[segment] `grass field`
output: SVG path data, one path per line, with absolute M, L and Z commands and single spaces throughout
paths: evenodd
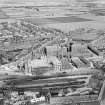
M 61 23 L 69 23 L 69 22 L 84 22 L 84 21 L 93 21 L 89 19 L 81 18 L 76 16 L 69 16 L 69 17 L 55 17 L 55 18 L 50 18 L 51 20 L 54 20 Z M 49 18 L 48 18 L 49 19 Z
M 7 19 L 9 17 L 4 13 L 6 12 L 3 12 L 0 8 L 0 19 Z
M 45 18 L 28 18 L 30 19 L 25 19 L 25 21 L 27 21 L 33 24 L 39 25 L 43 25 L 48 24 L 57 23 L 57 21 L 52 20 Z
M 93 20 L 82 18 L 80 18 L 76 16 L 70 16 L 68 17 L 61 17 L 47 18 L 33 18 L 25 19 L 25 20 L 30 22 L 31 23 L 39 25 L 49 24 L 62 23 L 67 23 L 76 22 L 80 22 L 91 21 Z

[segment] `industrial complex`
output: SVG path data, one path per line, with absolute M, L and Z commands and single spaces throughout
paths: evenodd
M 53 1 L 47 0 L 43 1 L 41 0 L 38 2 L 35 0 L 30 1 L 26 0 L 18 1 L 15 2 L 11 0 L 1 0 L 0 7 L 0 105 L 105 105 L 105 57 L 105 16 L 105 5 L 103 0 L 100 2 L 97 0 L 89 1 L 91 0 L 70 0 L 72 1 L 64 0 Z

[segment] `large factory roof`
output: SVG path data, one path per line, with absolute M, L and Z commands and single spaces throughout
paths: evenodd
M 30 66 L 33 68 L 46 67 L 50 67 L 50 65 L 45 61 L 47 60 L 39 59 L 34 59 L 36 60 L 32 60 L 30 63 Z

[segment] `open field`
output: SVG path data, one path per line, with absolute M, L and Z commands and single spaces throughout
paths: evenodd
M 0 19 L 7 19 L 8 17 L 5 12 L 3 12 L 0 8 Z
M 68 17 L 61 17 L 47 18 L 34 18 L 24 19 L 27 21 L 34 24 L 41 25 L 50 24 L 63 23 L 67 23 L 76 22 L 80 22 L 91 21 L 93 21 L 88 19 L 82 18 L 80 18 L 76 16 L 70 16 Z
M 14 5 L 12 6 L 24 5 L 22 6 L 27 5 L 35 5 L 33 6 L 39 5 L 43 6 L 44 5 L 63 5 L 61 4 L 65 5 L 66 3 L 66 6 L 69 2 L 70 4 L 69 0 L 52 0 L 54 1 L 48 0 L 0 0 L 0 6 L 3 6 L 1 7 L 5 6 L 9 6 Z M 73 0 L 72 0 L 73 2 L 75 1 Z
M 2 8 L 2 11 L 6 14 L 11 18 L 22 18 L 31 17 L 29 18 L 34 17 L 40 17 L 44 18 L 42 17 L 48 17 L 48 18 L 52 17 L 50 18 L 54 17 L 52 18 L 57 17 L 64 17 L 68 15 L 69 16 L 73 15 L 74 14 L 84 14 L 84 12 L 80 12 L 71 8 L 72 7 L 68 6 L 62 5 L 64 6 L 32 6 L 28 7 L 20 6 L 18 8 L 16 7 L 12 7 L 4 8 L 6 7 Z
M 86 28 L 86 27 L 100 29 L 104 29 L 105 28 L 105 24 L 103 23 L 98 22 L 94 21 L 88 21 L 86 22 L 78 22 L 66 23 L 62 23 L 50 24 L 42 25 L 46 28 L 49 27 L 50 28 L 54 28 L 59 29 L 65 32 L 70 32 L 68 31 L 74 30 L 78 28 L 84 28 L 82 27 Z
M 76 16 L 71 16 L 67 17 L 61 17 L 51 18 L 51 20 L 55 20 L 61 23 L 65 23 L 74 22 L 78 22 L 91 21 L 91 20 L 83 18 L 80 18 Z M 49 18 L 48 17 L 48 19 L 49 19 Z
M 89 27 L 90 28 L 101 29 L 105 29 L 105 23 L 104 25 L 105 20 L 105 16 L 97 16 L 89 14 L 86 14 L 82 15 L 76 15 L 75 17 L 78 19 L 75 21 L 71 21 L 73 22 L 68 21 L 70 22 L 64 22 L 66 23 L 62 22 L 50 24 L 43 25 L 45 24 L 41 25 L 45 27 L 47 28 L 47 27 L 60 29 L 61 30 L 65 32 L 69 32 L 71 30 L 75 30 L 77 28 L 85 28 Z M 74 16 L 70 16 L 73 17 L 74 17 Z M 66 19 L 66 17 L 64 18 Z M 66 21 L 68 20 L 64 20 Z M 82 20 L 84 21 L 81 21 Z

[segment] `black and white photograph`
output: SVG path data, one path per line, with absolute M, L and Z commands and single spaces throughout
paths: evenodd
M 0 105 L 105 105 L 105 0 L 0 0 Z

